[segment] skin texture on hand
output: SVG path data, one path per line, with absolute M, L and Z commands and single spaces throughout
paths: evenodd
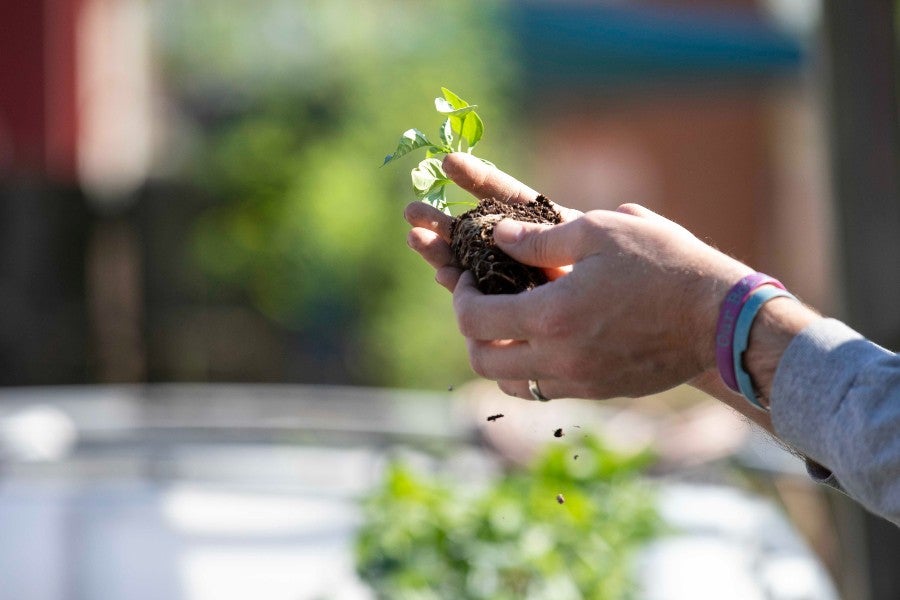
M 624 204 L 615 211 L 592 211 L 585 214 L 558 206 L 565 222 L 552 226 L 503 221 L 494 228 L 495 242 L 508 254 L 523 263 L 546 268 L 552 281 L 522 294 L 485 296 L 475 289 L 470 273 L 463 273 L 454 263 L 448 244 L 451 218 L 420 201 L 408 205 L 405 215 L 412 226 L 407 243 L 436 269 L 436 281 L 451 291 L 461 333 L 465 336 L 473 370 L 494 381 L 508 394 L 527 398 L 529 379 L 539 379 L 542 392 L 549 397 L 603 398 L 646 395 L 688 382 L 721 399 L 771 431 L 769 419 L 723 385 L 715 368 L 715 328 L 722 299 L 733 284 L 753 270 L 709 246 L 682 227 L 638 205 Z M 467 154 L 450 154 L 443 163 L 446 175 L 477 198 L 492 197 L 515 202 L 532 201 L 538 192 Z M 760 369 L 761 387 L 766 394 L 780 353 L 809 315 L 771 320 L 764 306 L 759 331 L 755 325 L 746 359 Z M 786 306 L 777 300 L 768 304 Z

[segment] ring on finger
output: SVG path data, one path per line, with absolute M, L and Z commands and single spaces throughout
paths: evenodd
M 550 400 L 550 398 L 546 397 L 541 391 L 537 380 L 532 379 L 528 381 L 528 388 L 533 400 L 537 401 L 546 402 Z

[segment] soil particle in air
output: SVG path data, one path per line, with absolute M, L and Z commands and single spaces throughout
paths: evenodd
M 487 417 L 487 421 L 492 422 L 504 417 L 504 415 L 502 414 L 496 414 Z
M 554 431 L 554 437 L 559 438 L 563 437 L 564 435 L 562 428 L 559 428 Z
M 555 224 L 562 223 L 562 218 L 550 200 L 540 194 L 534 202 L 518 203 L 508 203 L 492 198 L 482 199 L 477 207 L 462 214 L 453 220 L 450 230 L 451 248 L 457 261 L 464 269 L 472 271 L 478 289 L 486 294 L 500 294 L 517 293 L 531 289 L 548 281 L 543 269 L 521 264 L 510 257 L 496 246 L 493 240 L 493 226 L 506 217 L 525 222 Z
M 561 494 L 557 494 L 556 499 L 559 504 L 561 504 L 565 503 L 565 499 L 563 495 L 564 494 L 559 493 Z

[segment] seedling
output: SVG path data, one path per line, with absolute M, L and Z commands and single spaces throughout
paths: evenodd
M 382 166 L 421 148 L 425 148 L 426 156 L 410 173 L 415 196 L 449 215 L 451 205 L 465 205 L 471 209 L 453 219 L 450 230 L 450 246 L 457 263 L 474 274 L 477 286 L 483 293 L 517 293 L 547 282 L 547 277 L 543 270 L 519 263 L 497 248 L 493 241 L 493 226 L 505 217 L 524 221 L 553 224 L 561 222 L 561 217 L 550 201 L 540 194 L 533 202 L 511 204 L 495 198 L 485 198 L 478 202 L 449 202 L 447 196 L 447 186 L 453 183 L 444 171 L 442 165 L 443 157 L 454 152 L 465 152 L 471 154 L 484 135 L 484 123 L 476 111 L 477 105 L 472 105 L 448 89 L 441 87 L 442 96 L 434 99 L 435 110 L 444 118 L 438 132 L 437 142 L 431 140 L 419 129 L 409 129 L 402 134 L 394 152 L 386 156 Z M 480 159 L 492 167 L 490 162 Z
M 446 189 L 452 182 L 445 174 L 442 167 L 442 157 L 453 152 L 465 152 L 472 154 L 474 149 L 482 138 L 484 133 L 484 122 L 476 111 L 477 105 L 472 105 L 447 88 L 441 87 L 443 96 L 434 99 L 435 110 L 441 115 L 445 117 L 438 131 L 438 143 L 434 143 L 420 129 L 410 128 L 402 134 L 395 151 L 385 157 L 382 167 L 409 153 L 421 148 L 426 148 L 426 157 L 411 172 L 412 186 L 417 197 L 448 214 L 452 205 L 476 206 L 476 202 L 450 202 L 447 198 Z

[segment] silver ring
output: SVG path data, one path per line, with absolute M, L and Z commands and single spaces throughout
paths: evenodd
M 537 401 L 546 402 L 551 399 L 547 397 L 541 392 L 537 380 L 528 380 L 528 387 L 531 394 L 533 400 Z

